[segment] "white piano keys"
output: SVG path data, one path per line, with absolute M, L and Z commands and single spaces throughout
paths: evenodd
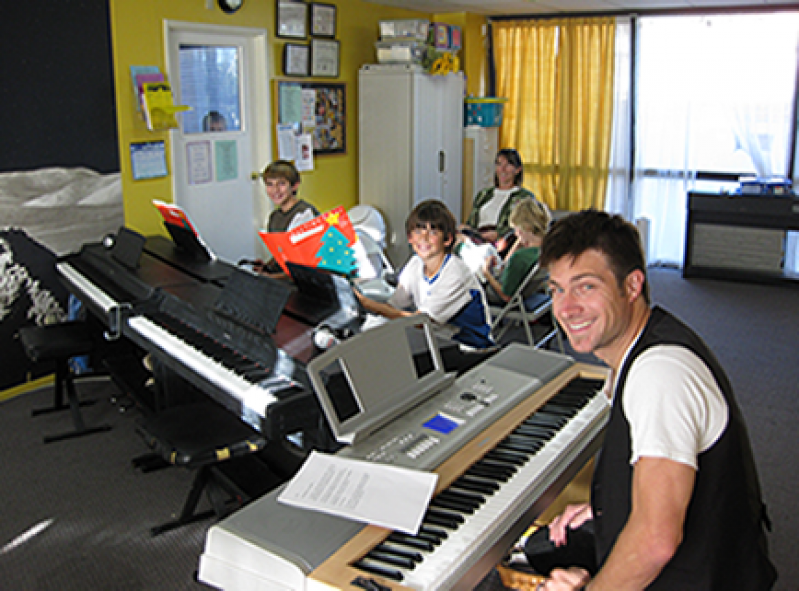
M 569 464 L 583 449 L 582 443 L 593 440 L 602 429 L 609 409 L 608 401 L 599 393 L 561 429 L 506 482 L 477 509 L 474 514 L 465 516 L 466 521 L 445 540 L 430 553 L 426 553 L 425 559 L 412 570 L 397 568 L 404 576 L 403 584 L 412 588 L 425 590 L 450 588 L 467 572 L 472 562 L 469 557 L 477 559 L 490 549 L 510 526 L 518 521 L 533 499 L 538 498 L 554 481 L 560 472 L 559 466 Z
M 274 395 L 264 392 L 255 384 L 247 380 L 222 364 L 210 358 L 205 354 L 143 316 L 135 316 L 128 319 L 128 327 L 140 335 L 168 353 L 188 368 L 230 394 L 240 401 L 246 409 L 256 413 L 261 418 L 265 418 L 267 406 L 277 400 Z M 254 394 L 253 388 L 258 389 L 259 395 Z M 255 405 L 256 401 L 262 407 L 258 408 Z

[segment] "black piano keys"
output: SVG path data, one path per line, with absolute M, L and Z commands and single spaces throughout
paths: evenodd
M 394 532 L 353 566 L 367 572 L 400 582 L 404 579 L 402 570 L 411 570 L 424 560 L 425 554 L 435 553 L 435 547 L 448 536 L 454 534 L 476 510 L 542 448 L 592 399 L 603 386 L 603 379 L 575 378 L 520 425 L 480 460 L 470 467 L 446 489 L 432 499 L 419 532 L 416 536 Z
M 236 373 L 252 383 L 256 383 L 270 376 L 271 368 L 257 360 L 249 358 L 240 351 L 197 328 L 191 324 L 164 311 L 159 311 L 148 315 L 148 318 L 159 326 L 216 361 L 231 371 Z

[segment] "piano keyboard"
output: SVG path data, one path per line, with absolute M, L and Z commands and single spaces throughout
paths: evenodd
M 283 352 L 265 342 L 249 343 L 251 347 L 244 347 L 245 336 L 220 330 L 213 336 L 195 328 L 189 323 L 162 311 L 128 318 L 128 328 L 169 354 L 176 370 L 192 381 L 199 378 L 214 385 L 226 394 L 221 400 L 226 406 L 231 407 L 231 396 L 241 407 L 234 410 L 257 430 L 261 429 L 260 421 L 265 419 L 268 406 L 278 400 L 276 393 L 296 386 L 295 382 L 286 376 L 273 371 L 273 365 L 292 363 Z M 250 356 L 244 351 L 257 347 L 259 354 Z M 267 365 L 266 358 L 274 362 Z
M 497 540 L 499 532 L 494 528 L 499 523 L 511 524 L 520 520 L 530 499 L 538 498 L 553 481 L 559 465 L 573 461 L 580 438 L 596 436 L 603 426 L 603 416 L 609 405 L 598 392 L 603 381 L 579 378 L 570 383 L 448 487 L 433 499 L 419 535 L 391 534 L 386 541 L 377 546 L 362 559 L 354 563 L 354 567 L 401 583 L 415 589 L 434 589 L 449 588 L 462 578 L 470 564 L 462 562 L 464 555 L 480 556 L 488 552 Z
M 356 588 L 352 581 L 373 579 L 390 589 L 435 589 L 472 588 L 499 562 L 511 546 L 597 450 L 609 405 L 599 390 L 606 374 L 602 369 L 575 363 L 547 381 L 535 394 L 527 396 L 477 436 L 463 441 L 460 450 L 435 469 L 439 477 L 439 493 L 433 498 L 422 529 L 415 537 L 313 511 L 305 511 L 278 503 L 279 490 L 271 492 L 210 528 L 205 548 L 200 560 L 199 580 L 226 591 L 257 589 L 287 590 Z

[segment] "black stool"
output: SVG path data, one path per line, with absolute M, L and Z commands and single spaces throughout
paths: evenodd
M 32 410 L 32 416 L 70 409 L 75 429 L 63 433 L 44 437 L 44 442 L 47 443 L 109 430 L 111 426 L 106 424 L 94 427 L 86 427 L 79 407 L 94 404 L 94 400 L 79 401 L 77 394 L 72 373 L 69 366 L 69 359 L 76 356 L 87 355 L 94 349 L 94 341 L 87 325 L 82 322 L 66 322 L 52 325 L 22 327 L 18 332 L 20 341 L 29 359 L 35 363 L 53 362 L 55 366 L 54 406 Z
M 175 465 L 197 470 L 196 475 L 179 517 L 173 521 L 151 528 L 152 536 L 213 516 L 222 517 L 254 496 L 234 478 L 227 476 L 226 470 L 236 468 L 237 463 L 247 459 L 255 460 L 254 455 L 265 447 L 266 439 L 235 416 L 232 412 L 213 402 L 209 401 L 173 407 L 141 420 L 136 430 L 155 453 L 133 459 L 133 465 L 147 472 L 167 465 Z M 265 465 L 254 467 L 247 467 L 249 475 L 261 479 L 260 485 L 267 489 L 277 483 Z M 195 512 L 204 490 L 213 509 L 200 513 Z

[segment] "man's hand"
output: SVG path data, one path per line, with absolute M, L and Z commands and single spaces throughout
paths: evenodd
M 565 544 L 567 540 L 567 533 L 568 529 L 575 529 L 593 518 L 591 505 L 586 503 L 567 506 L 563 513 L 554 519 L 549 526 L 549 539 L 557 546 L 561 546 Z

